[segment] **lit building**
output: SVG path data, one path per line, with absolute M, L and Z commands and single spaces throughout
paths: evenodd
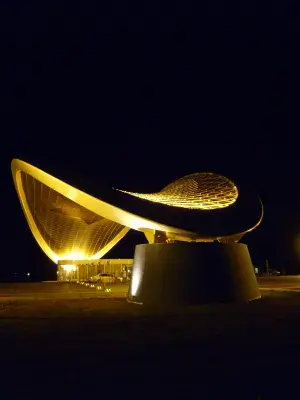
M 106 194 L 95 197 L 68 184 L 33 166 L 15 158 L 12 162 L 12 172 L 16 190 L 31 232 L 42 249 L 53 262 L 60 265 L 67 265 L 66 270 L 74 271 L 76 265 L 95 262 L 103 258 L 107 252 L 121 240 L 131 228 L 144 233 L 150 245 L 137 245 L 129 296 L 129 300 L 138 300 L 138 293 L 141 287 L 142 275 L 146 277 L 145 268 L 150 271 L 147 263 L 158 249 L 165 266 L 172 259 L 172 255 L 167 255 L 172 250 L 183 260 L 188 249 L 197 249 L 203 254 L 213 247 L 201 247 L 200 244 L 213 244 L 216 254 L 222 249 L 234 248 L 233 252 L 242 252 L 243 245 L 237 243 L 245 234 L 258 226 L 262 219 L 263 209 L 259 199 L 227 178 L 213 173 L 198 173 L 186 176 L 175 181 L 156 193 L 138 193 L 115 189 L 111 189 L 108 202 Z M 143 297 L 150 299 L 151 295 L 147 294 Z M 147 286 L 151 287 L 150 278 Z
M 108 274 L 113 275 L 117 278 L 124 277 L 124 272 L 126 275 L 126 280 L 130 278 L 132 271 L 133 263 L 133 259 L 102 259 L 96 260 L 58 260 L 57 277 L 57 281 L 90 281 L 90 279 L 98 274 Z

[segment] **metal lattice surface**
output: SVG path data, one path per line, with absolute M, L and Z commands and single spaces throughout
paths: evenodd
M 28 206 L 40 233 L 47 244 L 56 255 L 58 259 L 87 259 L 94 256 L 116 237 L 122 230 L 124 226 L 115 222 L 102 217 L 92 212 L 60 194 L 31 176 L 21 171 L 22 184 Z
M 168 185 L 159 192 L 150 194 L 130 192 L 121 190 L 120 191 L 142 199 L 175 207 L 178 207 L 190 209 L 209 210 L 225 208 L 233 204 L 238 199 L 238 190 L 234 183 L 224 176 L 212 173 L 196 173 L 182 177 Z

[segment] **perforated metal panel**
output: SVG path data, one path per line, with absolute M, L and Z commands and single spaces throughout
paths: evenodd
M 150 194 L 122 191 L 122 192 L 150 201 L 164 204 L 169 206 L 193 209 L 210 210 L 224 208 L 229 206 L 235 202 L 238 197 L 238 190 L 234 183 L 227 178 L 223 176 L 212 173 L 197 173 L 188 175 L 175 181 L 168 185 L 159 192 Z
M 102 217 L 83 207 L 40 182 L 25 172 L 21 171 L 21 180 L 28 206 L 40 233 L 45 241 L 52 251 L 56 253 L 59 259 L 86 259 L 91 257 L 102 249 L 116 237 L 122 230 L 124 226 Z

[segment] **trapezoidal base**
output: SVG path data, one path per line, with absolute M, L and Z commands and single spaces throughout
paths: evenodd
M 218 243 L 175 243 L 171 244 L 147 244 L 137 245 L 135 249 L 134 261 L 131 281 L 127 297 L 128 302 L 146 305 L 163 306 L 191 305 L 224 302 L 247 302 L 261 298 L 247 245 L 239 243 L 222 244 Z

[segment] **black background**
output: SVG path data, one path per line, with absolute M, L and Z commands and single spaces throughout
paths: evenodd
M 68 5 L 63 2 L 12 2 L 1 6 L 1 161 L 1 271 L 30 270 L 34 279 L 50 279 L 55 276 L 53 264 L 42 254 L 30 233 L 18 202 L 11 178 L 10 159 L 17 157 L 50 172 L 69 177 L 68 182 L 76 186 L 77 179 L 85 179 L 86 185 L 104 182 L 114 187 L 137 191 L 156 191 L 175 179 L 192 172 L 211 171 L 234 177 L 254 188 L 261 197 L 265 207 L 265 219 L 260 228 L 246 236 L 255 264 L 268 259 L 271 266 L 293 273 L 300 272 L 297 254 L 299 222 L 299 63 L 299 11 L 289 2 L 274 2 L 264 9 L 259 2 L 247 1 L 228 5 L 221 1 L 198 3 L 174 2 L 165 6 L 157 2 L 141 2 L 131 5 L 125 2 L 75 3 Z M 145 239 L 142 234 L 131 232 L 107 257 L 132 257 L 135 244 Z

